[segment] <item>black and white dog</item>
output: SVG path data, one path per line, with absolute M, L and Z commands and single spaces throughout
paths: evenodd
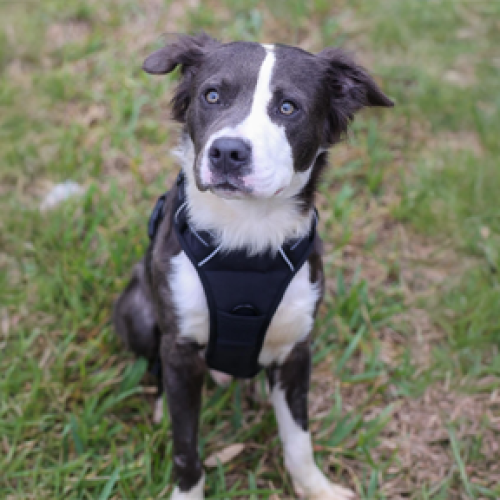
M 315 314 L 323 293 L 323 274 L 319 239 L 315 231 L 314 193 L 322 170 L 327 164 L 327 149 L 340 140 L 356 112 L 365 106 L 393 106 L 368 74 L 339 49 L 328 48 L 315 55 L 295 47 L 244 42 L 221 43 L 204 34 L 182 37 L 147 57 L 142 68 L 150 74 L 167 74 L 180 65 L 181 78 L 172 101 L 173 117 L 184 125 L 180 152 L 182 175 L 152 217 L 152 241 L 143 261 L 136 266 L 130 283 L 115 304 L 114 319 L 115 329 L 130 349 L 153 362 L 159 355 L 173 432 L 174 466 L 178 482 L 171 499 L 199 500 L 204 497 L 204 475 L 197 445 L 202 388 L 206 367 L 218 369 L 213 375 L 220 383 L 231 379 L 228 373 L 250 377 L 254 366 L 243 357 L 242 352 L 266 370 L 284 452 L 285 464 L 299 493 L 306 498 L 320 500 L 342 500 L 354 497 L 352 492 L 329 482 L 315 464 L 308 424 L 307 398 L 311 365 L 310 338 Z M 249 275 L 250 285 L 238 286 L 241 275 L 229 279 L 224 267 L 214 280 L 208 267 L 216 253 L 223 268 L 226 257 L 232 262 L 234 274 L 246 266 L 244 259 L 256 266 Z M 281 291 L 270 295 L 273 306 L 261 305 L 267 312 L 261 315 L 255 306 L 273 286 L 279 274 Z M 237 307 L 218 314 L 222 301 L 230 304 L 233 296 Z M 246 336 L 238 346 L 239 313 Z M 246 338 L 259 330 L 258 338 L 247 350 Z M 260 266 L 271 268 L 268 286 Z

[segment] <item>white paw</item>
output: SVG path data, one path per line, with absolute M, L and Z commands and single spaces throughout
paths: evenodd
M 356 494 L 352 491 L 332 483 L 328 483 L 328 487 L 324 488 L 317 492 L 316 491 L 312 494 L 306 497 L 309 500 L 353 500 L 356 498 Z
M 170 498 L 170 500 L 204 500 L 204 496 L 196 496 L 192 494 L 190 493 L 192 492 L 182 492 L 176 487 Z
M 175 488 L 169 500 L 204 500 L 204 487 L 205 477 L 203 474 L 200 480 L 191 490 L 184 492 L 180 491 L 178 487 Z
M 305 487 L 300 486 L 297 482 L 292 480 L 295 492 L 298 498 L 306 500 L 353 500 L 357 498 L 356 494 L 352 491 L 330 482 L 324 475 L 313 474 L 310 476 L 315 476 L 316 481 L 309 482 L 307 486 Z

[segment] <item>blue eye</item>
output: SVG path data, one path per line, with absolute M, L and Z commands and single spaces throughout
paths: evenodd
M 206 101 L 210 104 L 214 104 L 218 103 L 220 99 L 219 97 L 219 93 L 215 90 L 214 91 L 213 89 L 206 92 L 205 97 Z
M 280 113 L 288 116 L 292 114 L 293 114 L 296 109 L 295 105 L 292 102 L 288 101 L 284 101 L 281 105 L 280 109 Z

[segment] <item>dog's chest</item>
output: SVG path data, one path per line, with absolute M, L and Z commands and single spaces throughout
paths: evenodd
M 259 357 L 259 363 L 264 366 L 276 361 L 280 362 L 286 357 L 295 343 L 305 338 L 312 328 L 314 311 L 319 295 L 318 285 L 310 282 L 309 264 L 306 262 L 292 280 L 287 289 L 278 308 L 275 313 L 267 331 L 263 347 Z M 180 339 L 193 340 L 202 345 L 207 345 L 209 337 L 209 312 L 204 291 L 198 275 L 193 265 L 186 254 L 182 252 L 171 260 L 172 271 L 169 278 L 174 306 L 176 310 L 178 320 Z

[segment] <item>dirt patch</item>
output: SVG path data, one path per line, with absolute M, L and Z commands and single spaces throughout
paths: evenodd
M 433 149 L 446 149 L 454 152 L 467 151 L 471 151 L 478 157 L 482 157 L 484 153 L 484 149 L 480 139 L 476 132 L 465 130 L 454 132 L 448 131 L 440 133 L 428 142 L 429 146 Z
M 343 413 L 364 414 L 364 420 L 369 421 L 378 416 L 384 407 L 391 403 L 393 410 L 387 424 L 381 433 L 378 446 L 372 450 L 372 459 L 388 460 L 392 456 L 392 464 L 387 471 L 387 478 L 380 486 L 381 492 L 391 499 L 416 498 L 424 485 L 435 487 L 451 479 L 450 500 L 464 499 L 457 458 L 453 449 L 455 440 L 460 459 L 465 462 L 474 453 L 474 465 L 467 465 L 465 471 L 471 483 L 491 489 L 500 483 L 500 395 L 498 390 L 491 392 L 490 386 L 499 381 L 486 378 L 479 382 L 485 389 L 484 393 L 467 394 L 464 387 L 453 389 L 445 382 L 433 383 L 420 398 L 405 398 L 397 396 L 397 389 L 390 385 L 386 386 L 387 380 L 380 380 L 369 385 L 357 384 L 343 385 L 332 377 L 331 369 L 326 363 L 315 368 L 313 375 L 314 386 L 311 396 L 310 408 L 313 419 L 312 430 L 317 441 L 333 432 L 338 422 L 333 423 L 330 429 L 321 430 L 322 420 L 330 413 L 334 391 L 340 391 L 343 403 Z M 363 466 L 359 462 L 341 458 L 339 466 L 353 477 L 360 477 L 363 473 Z M 355 447 L 357 438 L 353 435 L 342 444 L 343 448 Z M 385 386 L 383 393 L 376 396 L 371 396 L 374 385 Z
M 456 60 L 452 68 L 445 72 L 444 76 L 444 80 L 461 88 L 467 88 L 477 84 L 477 79 L 475 71 L 476 62 L 470 55 L 461 55 Z
M 79 43 L 85 40 L 89 36 L 91 29 L 89 24 L 83 21 L 68 21 L 66 22 L 60 22 L 50 25 L 46 33 L 46 40 L 49 50 L 59 49 L 68 44 L 75 43 Z
M 380 452 L 385 453 L 397 450 L 397 461 L 388 472 L 398 477 L 384 486 L 383 491 L 391 498 L 408 498 L 423 484 L 441 484 L 451 473 L 458 474 L 458 466 L 452 450 L 452 439 L 458 438 L 469 449 L 461 450 L 461 454 L 469 454 L 474 447 L 474 452 L 483 456 L 482 467 L 468 467 L 467 472 L 471 481 L 489 488 L 498 484 L 500 479 L 499 450 L 500 418 L 497 413 L 500 406 L 500 398 L 499 393 L 468 395 L 454 391 L 444 383 L 430 386 L 423 396 L 417 399 L 401 399 L 388 425 L 384 430 L 385 439 L 381 443 Z M 457 490 L 455 498 L 460 498 Z

